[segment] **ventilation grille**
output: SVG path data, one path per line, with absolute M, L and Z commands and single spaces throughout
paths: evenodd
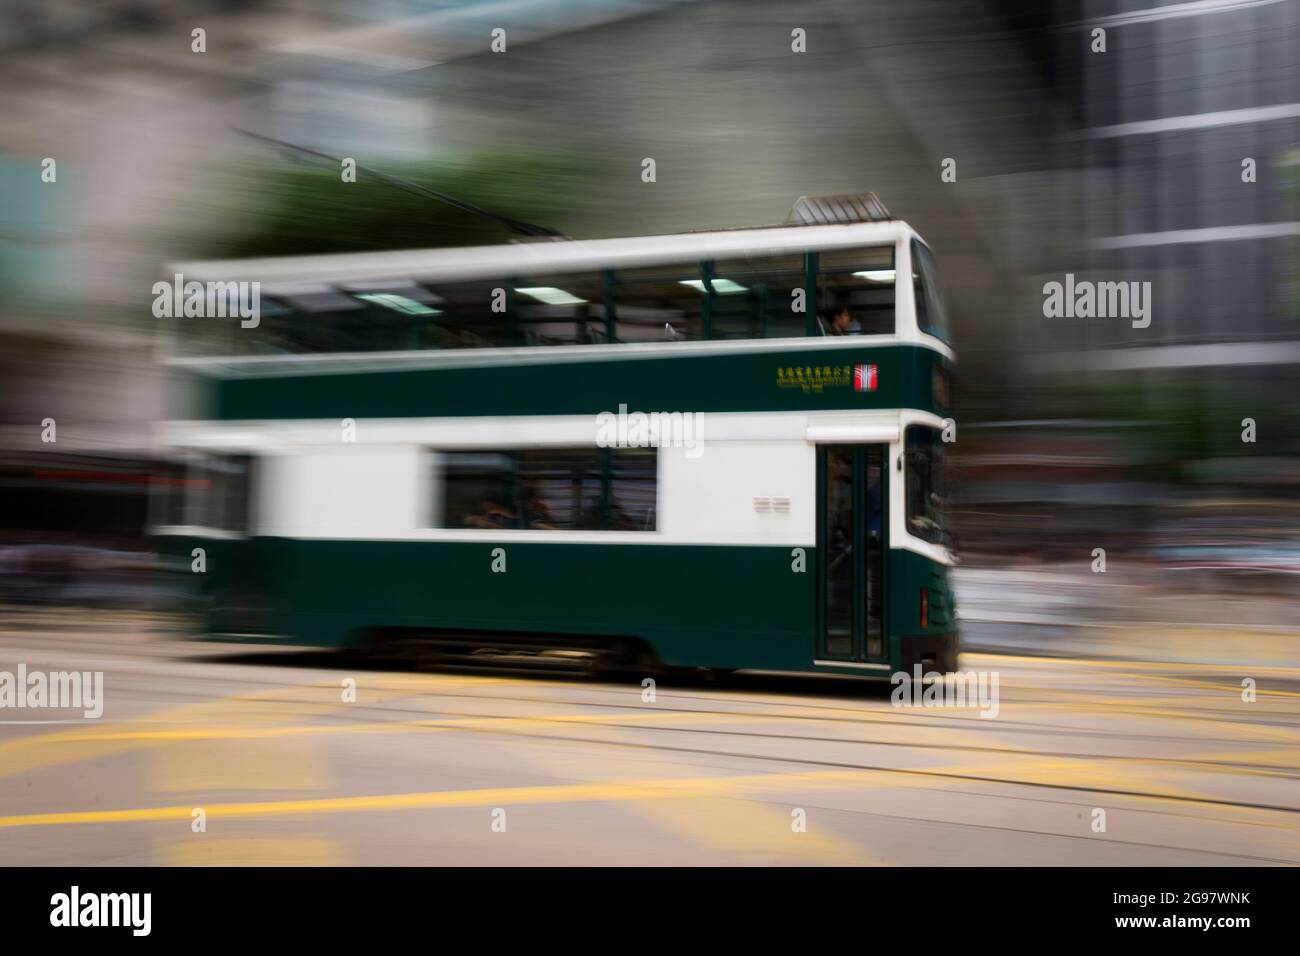
M 786 224 L 799 225 L 816 225 L 889 221 L 894 219 L 875 194 L 870 192 L 861 194 L 849 194 L 822 196 L 804 196 L 797 199 Z

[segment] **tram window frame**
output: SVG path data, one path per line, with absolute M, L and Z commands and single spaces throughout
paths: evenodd
M 905 473 L 904 478 L 904 519 L 908 533 L 926 542 L 947 547 L 952 542 L 946 519 L 946 455 L 941 430 L 934 426 L 914 424 L 906 427 L 904 434 Z
M 821 335 L 897 335 L 898 325 L 897 264 L 898 257 L 896 244 L 883 244 L 819 250 L 816 255 L 816 310 L 818 330 Z M 834 333 L 831 328 L 831 318 L 843 306 L 847 306 L 857 327 L 845 333 Z M 888 312 L 889 320 L 863 321 L 871 314 Z M 887 291 L 889 296 L 885 302 L 868 301 L 869 298 L 882 298 Z
M 596 446 L 559 446 L 534 448 L 440 449 L 433 453 L 435 476 L 435 508 L 430 525 L 440 530 L 612 532 L 648 533 L 658 531 L 658 456 L 656 448 L 604 448 Z M 648 494 L 650 502 L 641 516 L 630 514 L 631 499 Z M 463 484 L 453 476 L 462 465 L 466 467 Z M 566 483 L 570 493 L 562 493 Z M 480 509 L 470 513 L 476 503 Z

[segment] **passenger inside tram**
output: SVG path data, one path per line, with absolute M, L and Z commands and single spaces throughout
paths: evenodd
M 466 526 L 480 528 L 512 528 L 517 526 L 517 516 L 507 507 L 492 499 L 485 498 L 480 501 L 480 513 L 466 516 L 464 522 Z
M 828 334 L 833 335 L 859 335 L 863 333 L 861 325 L 852 315 L 847 297 L 834 297 L 824 312 L 822 320 Z

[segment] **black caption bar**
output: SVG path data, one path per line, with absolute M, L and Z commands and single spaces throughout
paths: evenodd
M 7 940 L 76 938 L 79 945 L 101 941 L 132 945 L 149 941 L 215 943 L 251 940 L 338 945 L 345 941 L 400 937 L 452 945 L 450 933 L 481 932 L 485 943 L 516 932 L 533 943 L 601 932 L 610 944 L 698 926 L 760 940 L 778 924 L 814 939 L 826 932 L 829 921 L 866 939 L 893 938 L 941 939 L 947 933 L 1045 933 L 1068 939 L 1127 936 L 1180 942 L 1194 937 L 1228 944 L 1261 930 L 1276 932 L 1289 922 L 1294 873 L 1279 869 L 730 869 L 721 871 L 656 869 L 188 869 L 0 869 L 0 904 Z

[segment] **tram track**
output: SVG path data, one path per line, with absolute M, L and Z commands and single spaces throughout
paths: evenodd
M 581 735 L 509 730 L 510 722 L 564 726 L 577 721 L 558 716 L 394 708 L 371 705 L 349 705 L 347 722 L 356 724 L 359 717 L 376 725 L 390 724 L 395 712 L 433 718 L 402 723 L 438 731 L 444 721 L 451 732 L 490 734 L 602 746 L 653 750 L 702 756 L 875 772 L 896 773 L 998 784 L 1052 788 L 1141 798 L 1173 800 L 1294 813 L 1300 808 L 1283 805 L 1184 797 L 1147 791 L 1084 787 L 1027 781 L 1021 778 L 965 774 L 846 761 L 831 761 L 712 748 L 684 747 Z M 888 747 L 935 753 L 956 753 L 995 757 L 1041 757 L 1083 761 L 1111 761 L 1189 769 L 1227 770 L 1243 774 L 1289 779 L 1300 778 L 1300 770 L 1280 766 L 1171 757 L 929 743 L 732 730 L 623 723 L 616 721 L 592 721 L 601 729 L 792 742 L 815 745 Z M 660 716 L 678 712 L 685 718 L 704 716 L 743 719 L 839 720 L 857 725 L 865 721 L 844 718 L 804 717 L 788 714 L 583 703 L 545 698 L 443 693 L 439 695 L 484 700 L 611 707 Z M 257 703 L 304 704 L 302 698 L 260 698 Z M 908 727 L 895 721 L 866 721 L 898 727 Z M 1090 731 L 1072 731 L 1074 737 L 1096 736 Z M 454 722 L 473 721 L 474 727 Z M 496 722 L 503 727 L 480 726 Z M 322 716 L 325 721 L 342 717 Z
M 1170 743 L 1205 740 L 1200 735 L 1179 735 L 1069 728 L 1046 722 L 999 718 L 996 729 L 966 718 L 922 711 L 924 723 L 912 722 L 901 716 L 884 718 L 875 710 L 795 699 L 781 702 L 776 709 L 741 709 L 665 707 L 664 703 L 646 704 L 515 693 L 472 693 L 447 687 L 431 689 L 439 697 L 466 700 L 608 708 L 622 711 L 663 714 L 670 710 L 682 712 L 683 717 L 702 716 L 748 719 L 823 721 L 859 726 L 864 724 L 915 729 L 957 729 L 975 733 L 1012 731 L 1021 734 L 1081 739 L 1102 738 Z M 1147 718 L 1200 720 L 1218 724 L 1258 725 L 1258 721 L 1232 719 L 1212 709 L 1153 710 L 1121 707 L 1109 707 L 1107 713 Z M 711 696 L 690 694 L 672 686 L 661 689 L 675 700 L 717 701 L 723 693 L 728 703 L 772 708 L 772 699 L 736 695 L 724 686 Z M 891 746 L 932 747 L 936 746 L 894 741 L 855 741 L 851 739 L 802 735 L 770 735 L 776 738 L 828 743 L 861 742 Z M 1012 697 L 1007 704 L 1054 706 L 1069 710 L 1075 701 L 1033 697 Z M 594 682 L 582 684 L 585 690 L 623 695 L 639 693 L 637 685 L 620 686 Z M 228 683 L 231 677 L 197 670 L 182 675 L 189 684 Z M 374 708 L 383 720 L 392 716 L 395 708 L 353 704 L 347 712 L 354 717 Z M 533 675 L 540 688 L 561 686 L 573 680 L 549 673 Z M 150 691 L 157 696 L 179 700 L 192 699 L 190 689 L 170 691 L 155 684 Z M 1284 771 L 1288 768 L 1210 761 L 1206 765 L 1243 769 Z M 287 667 L 302 667 L 304 662 L 279 653 L 262 662 Z M 1106 759 L 1137 759 L 1122 755 L 1074 754 L 1067 751 L 1051 751 L 1055 756 Z M 241 681 L 265 687 L 301 687 L 274 680 L 260 680 L 241 674 Z M 373 671 L 401 680 L 425 676 L 428 672 Z M 293 704 L 303 702 L 295 698 L 258 697 L 259 704 Z M 1005 748 L 955 748 L 947 744 L 936 749 L 961 749 L 1003 753 L 1029 752 Z M 336 660 L 324 662 L 327 668 L 341 673 L 352 670 Z M 1275 740 L 1233 741 L 1237 744 L 1275 745 Z M 175 658 L 170 662 L 184 666 L 205 658 Z M 1296 722 L 1269 726 L 1300 729 L 1300 714 Z M 427 676 L 473 676 L 453 671 L 436 673 Z M 479 715 L 445 711 L 447 716 L 466 717 Z M 415 697 L 422 689 L 414 686 L 405 698 Z M 424 713 L 428 711 L 397 708 L 404 713 Z M 319 661 L 306 669 L 321 669 Z M 510 719 L 510 715 L 493 715 L 498 719 Z M 815 712 L 791 713 L 791 709 Z
M 1157 734 L 1070 728 L 1048 723 L 999 718 L 996 727 L 957 717 L 927 713 L 920 724 L 903 717 L 882 718 L 874 711 L 849 708 L 829 708 L 848 711 L 848 715 L 801 714 L 778 710 L 741 710 L 637 704 L 529 695 L 492 693 L 467 693 L 447 688 L 430 689 L 437 697 L 467 700 L 598 708 L 659 715 L 679 712 L 684 718 L 704 716 L 750 719 L 817 721 L 858 726 L 866 724 L 915 730 L 942 729 L 995 733 L 1011 730 L 1019 734 L 1081 739 L 1096 738 L 1163 743 L 1205 742 L 1204 736 Z M 515 715 L 451 711 L 433 712 L 416 708 L 395 708 L 357 703 L 348 707 L 349 719 L 374 711 L 376 720 L 389 720 L 395 713 L 408 714 L 436 713 L 451 718 L 516 719 Z M 831 743 L 869 743 L 915 747 L 935 746 L 912 743 L 801 735 L 772 735 L 786 739 Z M 1123 755 L 1077 754 L 1066 751 L 1025 751 L 1002 748 L 956 748 L 1008 753 L 1041 753 L 1064 757 L 1074 756 L 1107 759 Z M 258 696 L 258 704 L 302 705 L 302 698 Z M 1216 723 L 1245 723 L 1164 711 L 1158 717 L 1207 720 Z M 156 695 L 180 701 L 192 699 L 188 691 L 155 689 Z M 1260 766 L 1213 762 L 1208 765 L 1253 769 Z M 783 707 L 826 709 L 823 705 L 810 705 L 792 702 Z M 1276 745 L 1274 740 L 1239 741 L 1235 744 Z M 401 699 L 416 699 L 421 689 L 412 687 L 413 693 L 400 695 Z M 287 686 L 275 681 L 259 681 L 260 686 L 271 687 Z M 1140 716 L 1151 717 L 1149 711 L 1116 711 Z M 636 693 L 638 689 L 631 685 L 619 694 Z M 742 703 L 762 703 L 752 699 L 734 698 Z M 228 678 L 211 678 L 214 683 L 228 682 Z M 544 716 L 517 719 L 546 720 Z M 663 727 L 659 730 L 684 729 Z M 1263 767 L 1259 769 L 1287 769 Z
M 1143 673 L 1106 674 L 1092 701 L 1077 693 L 1042 693 L 1033 686 L 1038 668 L 1018 664 L 1003 674 L 1001 716 L 993 721 L 920 708 L 890 708 L 888 688 L 843 690 L 843 684 L 742 676 L 715 684 L 660 680 L 655 702 L 642 701 L 640 682 L 529 673 L 527 680 L 494 669 L 405 671 L 346 656 L 173 643 L 164 638 L 141 643 L 28 637 L 5 640 L 0 657 L 93 661 L 109 672 L 122 718 L 50 736 L 41 757 L 25 743 L 21 752 L 33 767 L 75 763 L 94 753 L 132 753 L 137 731 L 145 752 L 201 762 L 219 753 L 325 753 L 344 765 L 365 755 L 366 775 L 333 792 L 346 799 L 371 775 L 399 801 L 417 778 L 396 771 L 395 755 L 428 769 L 451 759 L 452 778 L 536 787 L 535 778 L 496 756 L 480 772 L 481 754 L 517 754 L 522 767 L 536 764 L 544 779 L 574 779 L 556 769 L 574 763 L 591 768 L 579 780 L 619 781 L 609 767 L 661 767 L 688 788 L 699 773 L 709 794 L 709 780 L 753 780 L 728 797 L 764 806 L 769 819 L 790 802 L 777 796 L 807 775 L 812 790 L 801 792 L 798 805 L 831 815 L 851 831 L 905 823 L 1053 840 L 1069 837 L 1081 847 L 1107 845 L 1165 854 L 1210 854 L 1227 863 L 1295 864 L 1290 842 L 1270 835 L 1294 832 L 1297 807 L 1285 795 L 1300 773 L 1284 756 L 1298 728 L 1290 697 L 1272 698 L 1277 710 L 1239 719 L 1190 701 L 1234 686 L 1211 678 L 1160 689 L 1159 703 L 1126 705 L 1122 698 L 1150 689 Z M 1073 833 L 1071 820 L 1092 805 L 1123 813 L 1127 833 Z M 1044 662 L 1054 680 L 1085 681 L 1092 672 Z M 339 681 L 357 679 L 358 701 L 339 703 Z M 45 735 L 10 730 L 7 740 L 36 742 Z M 373 735 L 383 744 L 348 744 L 349 734 Z M 504 751 L 473 743 L 474 737 L 503 741 Z M 71 743 L 66 759 L 57 755 L 61 740 Z M 1007 810 L 1023 804 L 1024 824 Z M 819 800 L 837 789 L 854 796 Z M 147 793 L 135 798 L 137 807 L 152 804 Z M 93 744 L 102 731 L 104 751 Z M 1206 828 L 1219 836 L 1197 837 Z

